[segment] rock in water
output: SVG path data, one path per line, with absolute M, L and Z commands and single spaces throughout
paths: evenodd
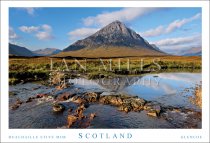
M 38 94 L 37 93 L 36 98 L 48 97 L 48 95 L 46 94 Z
M 60 103 L 57 103 L 53 105 L 53 111 L 56 112 L 63 112 L 65 110 L 65 106 L 64 105 Z
M 58 101 L 64 101 L 69 99 L 69 98 L 74 96 L 76 94 L 68 93 L 70 92 L 66 92 L 60 95 L 55 99 Z
M 157 113 L 154 111 L 150 111 L 146 113 L 148 114 L 147 115 L 155 117 L 157 117 Z
M 153 102 L 149 103 L 148 103 L 144 105 L 144 110 L 146 110 L 148 115 L 156 117 L 160 115 L 161 110 L 161 106 L 156 103 L 151 103 Z
M 11 109 L 15 110 L 16 109 L 20 107 L 20 106 L 23 102 L 18 98 L 15 103 L 15 104 L 11 106 Z
M 91 120 L 95 118 L 96 117 L 96 113 L 92 113 L 91 112 L 90 117 Z
M 76 122 L 77 121 L 77 117 L 73 115 L 68 115 L 67 120 L 69 129 L 72 125 L 72 124 Z
M 94 92 L 89 92 L 85 94 L 84 93 L 84 98 L 89 102 L 95 102 L 99 100 L 100 95 L 98 93 Z

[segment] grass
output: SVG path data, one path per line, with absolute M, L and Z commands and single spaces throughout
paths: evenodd
M 160 55 L 165 55 L 164 53 L 158 52 L 157 51 L 144 48 L 131 48 L 120 46 L 122 47 L 107 46 L 106 47 L 100 46 L 102 47 L 92 48 L 94 47 L 89 48 L 89 47 L 79 50 L 67 52 L 62 52 L 54 56 L 57 57 L 64 57 L 68 56 L 75 57 L 82 57 L 93 58 L 97 58 L 102 57 L 100 58 L 119 57 L 133 57 L 133 56 L 137 57 L 145 55 L 145 54 L 149 56 Z
M 194 96 L 189 98 L 191 103 L 195 104 L 197 106 L 201 109 L 202 107 L 202 87 L 203 86 L 199 85 L 195 88 L 194 95 Z
M 139 57 L 117 58 L 111 59 L 111 71 L 110 68 L 110 59 L 103 59 L 101 62 L 98 58 L 87 59 L 81 58 L 76 62 L 75 62 L 74 58 L 66 58 L 65 61 L 61 58 L 40 57 L 36 58 L 26 58 L 10 57 L 9 62 L 9 79 L 10 77 L 9 84 L 15 84 L 21 81 L 21 80 L 26 81 L 33 81 L 44 80 L 49 79 L 49 75 L 51 72 L 51 61 L 53 64 L 53 70 L 62 71 L 67 71 L 71 77 L 74 74 L 79 74 L 87 76 L 89 78 L 98 78 L 101 76 L 106 77 L 118 75 L 122 74 L 123 75 L 142 74 L 147 73 L 170 72 L 201 72 L 202 65 L 201 62 L 201 57 L 196 56 L 192 57 L 172 56 L 143 56 Z M 84 68 L 86 64 L 86 71 L 77 63 L 80 63 Z M 159 71 L 157 64 L 162 67 Z M 152 62 L 155 58 L 156 64 Z M 129 70 L 128 69 L 128 62 L 130 63 Z M 120 63 L 120 71 L 119 68 L 119 61 Z M 103 61 L 104 66 L 102 65 L 102 61 Z M 140 66 L 142 62 L 142 67 Z M 106 71 L 104 68 L 105 65 Z

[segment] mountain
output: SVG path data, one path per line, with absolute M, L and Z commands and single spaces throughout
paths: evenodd
M 166 54 L 162 52 L 155 48 L 151 45 L 143 38 L 141 36 L 131 29 L 126 27 L 124 24 L 119 21 L 114 21 L 100 30 L 98 31 L 94 34 L 82 40 L 79 40 L 71 45 L 64 49 L 63 52 L 55 56 L 64 56 L 85 57 L 116 57 L 133 56 L 154 55 L 164 55 Z
M 47 48 L 43 49 L 40 49 L 32 52 L 39 56 L 49 56 L 57 54 L 61 52 L 61 50 L 54 48 Z
M 189 53 L 182 55 L 185 56 L 202 56 L 202 52 L 200 51 L 200 52 L 193 53 Z
M 160 48 L 154 44 L 150 44 L 152 47 L 158 51 L 162 52 L 164 51 L 160 50 Z
M 192 47 L 192 48 L 184 50 L 182 50 L 179 54 L 179 55 L 186 56 L 202 56 L 202 54 L 201 47 Z
M 18 56 L 31 57 L 36 56 L 33 52 L 28 49 L 27 48 L 16 45 L 9 43 L 9 54 L 12 55 Z

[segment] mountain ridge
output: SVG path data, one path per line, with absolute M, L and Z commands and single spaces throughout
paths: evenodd
M 47 48 L 43 49 L 39 49 L 32 52 L 39 56 L 49 56 L 57 54 L 61 52 L 63 50 L 61 50 L 54 48 Z
M 10 43 L 9 44 L 9 54 L 12 55 L 18 56 L 31 57 L 36 56 L 36 54 L 35 54 L 30 50 L 25 47 L 20 46 Z
M 113 22 L 102 28 L 98 31 L 92 35 L 87 37 L 82 40 L 79 40 L 69 46 L 63 50 L 62 54 L 58 54 L 58 56 L 63 54 L 66 55 L 72 56 L 75 54 L 78 56 L 84 56 L 89 58 L 90 54 L 85 54 L 86 51 L 90 52 L 89 50 L 97 51 L 101 51 L 98 53 L 94 53 L 96 54 L 95 56 L 101 57 L 103 53 L 107 51 L 108 50 L 110 51 L 110 55 L 114 56 L 111 52 L 113 47 L 116 48 L 128 48 L 128 51 L 132 51 L 129 49 L 133 49 L 136 52 L 141 52 L 146 51 L 148 52 L 144 54 L 140 53 L 138 54 L 140 55 L 164 55 L 165 53 L 156 48 L 155 49 L 152 45 L 133 30 L 127 27 L 121 22 L 117 20 Z M 96 49 L 99 48 L 102 50 L 93 50 Z M 135 56 L 139 56 L 136 54 L 135 52 Z M 121 56 L 119 54 L 115 56 L 119 56 Z M 127 55 L 131 56 L 129 53 Z M 68 54 L 66 53 L 64 52 L 68 52 Z M 81 54 L 78 53 L 81 52 Z M 123 55 L 126 56 L 126 55 L 127 54 Z

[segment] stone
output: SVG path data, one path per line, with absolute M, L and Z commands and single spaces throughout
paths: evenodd
M 144 111 L 145 110 L 152 113 L 155 112 L 157 117 L 158 115 L 159 117 L 159 115 L 161 111 L 161 106 L 156 103 L 155 103 L 149 102 L 151 103 L 146 103 L 148 104 L 144 105 L 143 109 L 144 107 Z
M 31 102 L 34 100 L 32 99 L 34 98 L 30 97 L 26 100 L 26 103 Z
M 36 98 L 40 98 L 47 97 L 49 96 L 46 94 L 38 94 L 37 93 Z
M 127 113 L 131 111 L 132 111 L 132 106 L 129 104 L 125 104 L 121 105 L 118 109 L 118 110 L 123 111 Z
M 72 125 L 72 124 L 76 122 L 77 121 L 77 117 L 73 115 L 68 115 L 67 119 L 68 127 L 69 129 Z
M 59 103 L 55 103 L 54 105 L 53 103 L 53 111 L 56 112 L 63 112 L 65 110 L 65 106 L 63 104 Z
M 144 99 L 136 98 L 132 98 L 132 99 L 130 103 L 133 109 L 133 110 L 138 111 L 145 109 L 144 108 L 144 106 L 146 102 Z
M 101 96 L 99 100 L 99 103 L 105 104 L 109 104 L 109 101 L 107 97 L 105 96 Z
M 94 102 L 98 101 L 100 97 L 99 93 L 93 92 L 89 92 L 84 94 L 84 98 L 89 102 Z
M 84 117 L 83 113 L 86 108 L 85 109 L 84 104 L 83 104 L 76 109 L 76 114 L 79 119 L 83 118 Z
M 153 110 L 155 110 L 158 116 L 160 114 L 161 108 L 159 105 L 155 105 L 154 107 L 153 105 Z
M 19 98 L 17 99 L 15 104 L 20 104 L 21 105 L 23 103 Z
M 94 119 L 96 117 L 96 113 L 91 113 L 90 116 L 90 120 Z
M 73 94 L 69 92 L 66 92 L 62 94 L 57 96 L 56 100 L 59 101 L 63 101 L 67 100 L 75 95 L 76 94 Z
M 110 102 L 110 104 L 118 106 L 123 104 L 123 100 L 119 97 L 112 97 L 109 102 Z
M 17 110 L 15 109 L 19 108 L 20 105 L 19 104 L 15 104 L 11 106 L 12 111 L 13 110 Z
M 23 103 L 19 98 L 15 100 L 17 101 L 14 103 L 15 104 L 10 107 L 12 108 L 10 109 L 15 110 L 20 107 L 20 105 Z
M 147 115 L 155 117 L 157 117 L 157 113 L 154 111 L 150 111 L 146 113 L 148 114 Z
M 78 97 L 75 99 L 73 99 L 73 102 L 80 104 L 82 104 L 86 102 L 86 100 L 81 98 L 82 97 Z

